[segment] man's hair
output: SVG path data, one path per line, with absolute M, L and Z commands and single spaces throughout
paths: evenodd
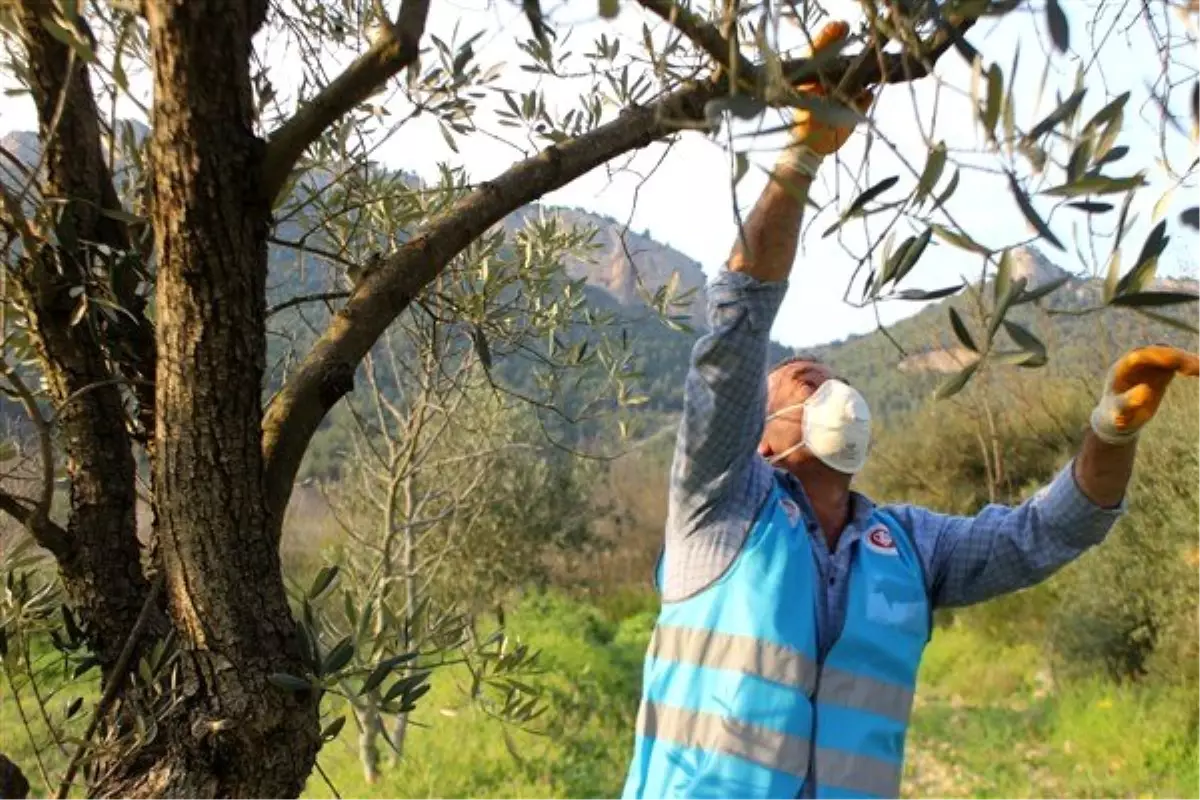
M 784 358 L 771 366 L 768 371 L 768 375 L 787 365 L 800 362 L 819 364 L 826 363 L 811 353 L 801 352 Z

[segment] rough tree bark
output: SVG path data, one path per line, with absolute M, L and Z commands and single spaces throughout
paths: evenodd
M 286 797 L 299 794 L 315 759 L 320 737 L 315 696 L 277 690 L 266 679 L 273 672 L 303 673 L 299 644 L 287 600 L 265 500 L 261 448 L 261 388 L 265 362 L 265 288 L 270 202 L 260 182 L 265 146 L 254 134 L 250 76 L 251 37 L 265 19 L 266 2 L 155 0 L 144 4 L 153 58 L 152 185 L 157 277 L 157 355 L 155 453 L 156 530 L 165 572 L 168 610 L 185 652 L 185 703 L 164 731 L 166 747 L 103 790 L 124 795 Z

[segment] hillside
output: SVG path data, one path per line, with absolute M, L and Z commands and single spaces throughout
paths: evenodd
M 682 384 L 690 351 L 703 326 L 705 275 L 699 263 L 677 250 L 654 240 L 648 232 L 635 233 L 614 219 L 581 209 L 531 205 L 512 214 L 501 223 L 507 231 L 515 231 L 534 215 L 554 215 L 568 225 L 594 228 L 595 255 L 590 259 L 569 259 L 564 267 L 571 278 L 585 278 L 592 303 L 619 311 L 637 351 L 650 411 L 671 412 L 680 409 Z M 889 329 L 890 338 L 878 331 L 808 349 L 814 355 L 833 364 L 868 395 L 880 419 L 909 410 L 925 401 L 945 374 L 956 370 L 972 355 L 959 346 L 948 325 L 947 308 L 953 306 L 969 321 L 972 315 L 963 295 L 929 305 Z M 1126 308 L 1079 315 L 1100 302 L 1101 285 L 1070 276 L 1034 247 L 1014 253 L 1013 277 L 1025 277 L 1032 288 L 1065 276 L 1066 283 L 1037 304 L 1017 307 L 1011 317 L 1027 326 L 1049 346 L 1051 372 L 1079 370 L 1092 375 L 1126 347 L 1159 340 L 1194 346 L 1197 337 L 1150 320 Z M 331 261 L 274 244 L 270 251 L 269 302 L 274 304 L 300 294 L 323 291 L 342 284 L 342 269 Z M 270 344 L 275 368 L 268 377 L 268 391 L 278 385 L 286 351 L 303 352 L 328 313 L 310 304 L 301 319 L 297 314 L 282 315 Z M 697 289 L 689 311 L 695 333 L 672 331 L 648 313 L 638 293 L 638 282 L 651 294 L 677 274 L 680 289 Z M 13 131 L 0 140 L 10 152 L 29 163 L 35 163 L 39 152 L 35 134 Z M 282 240 L 297 240 L 304 234 L 298 217 L 281 220 L 275 235 Z M 500 374 L 517 383 L 524 383 L 524 365 L 498 365 Z M 1196 281 L 1158 281 L 1154 288 L 1195 289 Z M 776 344 L 768 358 L 774 361 L 790 351 Z M 1195 305 L 1173 313 L 1195 320 Z M 399 175 L 403 183 L 418 183 L 412 176 Z M 142 137 L 144 129 L 136 128 L 132 135 Z
M 1103 304 L 1103 286 L 1100 281 L 1079 279 L 1058 267 L 1038 249 L 1031 247 L 1013 252 L 1013 278 L 1026 277 L 1031 289 L 1061 278 L 1067 282 L 1036 303 L 1015 307 L 1006 318 L 1025 326 L 1045 343 L 1049 352 L 1048 374 L 1078 377 L 1091 382 L 1125 349 L 1149 343 L 1168 343 L 1196 350 L 1197 335 L 1150 319 L 1127 308 L 1097 308 Z M 956 340 L 949 323 L 949 308 L 954 307 L 966 322 L 977 342 L 982 338 L 973 304 L 965 292 L 927 306 L 916 314 L 890 327 L 887 336 L 878 331 L 809 349 L 810 354 L 833 364 L 868 396 L 877 415 L 884 419 L 910 410 L 929 400 L 936 386 L 975 357 Z M 1197 292 L 1196 280 L 1157 279 L 1147 289 Z M 1177 306 L 1167 315 L 1196 324 L 1196 305 Z M 1014 349 L 1006 334 L 997 335 L 1001 349 Z M 1002 373 L 1023 369 L 1011 366 L 997 366 Z M 991 284 L 982 288 L 990 294 Z
M 669 329 L 647 312 L 638 290 L 651 294 L 677 275 L 678 291 L 697 289 L 686 311 L 694 328 L 703 323 L 705 275 L 699 263 L 679 251 L 654 240 L 648 234 L 629 231 L 617 220 L 581 209 L 553 207 L 531 204 L 506 217 L 500 225 L 509 233 L 517 231 L 532 217 L 551 214 L 567 225 L 593 228 L 595 251 L 591 259 L 571 258 L 563 265 L 571 279 L 585 278 L 592 304 L 613 309 L 623 318 L 630 340 L 638 343 L 638 370 L 644 374 L 644 388 L 650 397 L 649 410 L 673 410 L 679 408 L 681 383 L 694 336 Z M 344 269 L 331 260 L 287 246 L 272 243 L 269 253 L 268 304 L 273 305 L 301 295 L 323 292 L 344 287 Z M 267 393 L 278 388 L 284 366 L 293 355 L 304 352 L 329 315 L 319 304 L 307 304 L 302 315 L 292 310 L 272 320 L 272 335 L 269 340 Z M 0 138 L 0 145 L 29 166 L 36 164 L 41 150 L 35 132 L 14 130 Z M 303 214 L 289 215 L 284 211 L 274 233 L 275 239 L 291 243 L 303 239 L 308 225 Z M 304 192 L 320 186 L 323 176 L 309 176 L 280 207 L 298 205 Z M 525 364 L 500 364 L 497 372 L 518 384 L 525 383 Z M 136 122 L 128 124 L 129 135 L 139 142 L 148 130 Z M 0 181 L 13 183 L 15 173 L 0 160 Z M 21 417 L 15 406 L 5 409 L 5 399 L 0 396 L 0 416 Z M 419 180 L 409 174 L 395 176 L 406 185 L 419 185 Z M 771 357 L 782 357 L 787 351 L 776 345 Z

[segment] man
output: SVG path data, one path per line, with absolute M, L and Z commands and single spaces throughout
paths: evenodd
M 1163 347 L 1134 350 L 1114 365 L 1079 452 L 1046 488 L 1016 508 L 989 506 L 973 517 L 948 516 L 909 506 L 878 508 L 849 487 L 867 454 L 871 420 L 864 399 L 822 364 L 800 358 L 766 370 L 768 338 L 794 259 L 805 194 L 819 162 L 843 145 L 851 130 L 828 127 L 798 110 L 790 146 L 750 216 L 726 266 L 709 287 L 709 332 L 695 346 L 673 466 L 665 548 L 656 579 L 664 601 L 646 659 L 634 752 L 624 792 L 625 797 L 898 797 L 904 742 L 921 655 L 931 633 L 933 608 L 967 605 L 1035 584 L 1101 541 L 1122 511 L 1138 430 L 1153 416 L 1174 373 L 1198 374 L 1197 356 Z M 827 47 L 847 35 L 845 23 L 831 23 L 817 36 L 816 48 Z M 872 97 L 865 93 L 857 102 L 865 110 Z

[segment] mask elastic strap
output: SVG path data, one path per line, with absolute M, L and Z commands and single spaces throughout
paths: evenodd
M 776 411 L 767 416 L 764 422 L 769 422 L 786 413 L 794 410 L 804 408 L 807 404 L 807 399 L 806 401 L 790 405 Z
M 773 455 L 766 460 L 769 464 L 773 465 L 783 458 L 805 446 L 805 442 L 802 440 L 781 452 Z

